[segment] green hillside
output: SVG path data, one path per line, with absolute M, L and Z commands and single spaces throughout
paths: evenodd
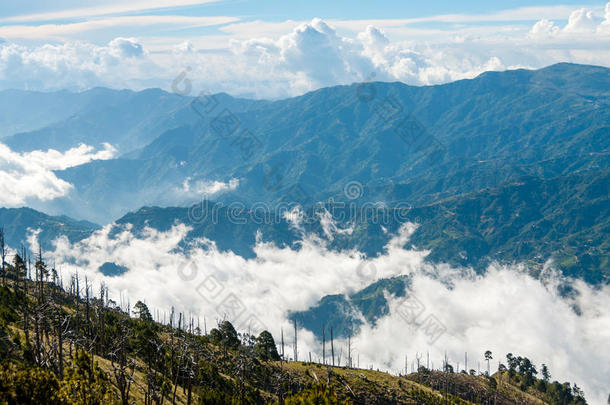
M 527 358 L 507 354 L 507 363 L 491 376 L 475 374 L 474 370 L 459 372 L 448 363 L 439 371 L 420 367 L 417 372 L 399 376 L 369 369 L 358 369 L 354 359 L 328 354 L 325 364 L 293 361 L 279 351 L 272 336 L 264 330 L 254 335 L 236 331 L 229 321 L 223 321 L 208 332 L 180 313 L 171 313 L 168 324 L 156 323 L 145 303 L 139 302 L 124 311 L 108 298 L 108 293 L 104 287 L 95 295 L 86 280 L 73 278 L 61 288 L 55 271 L 38 258 L 30 271 L 33 279 L 26 279 L 27 261 L 16 255 L 12 264 L 7 267 L 0 288 L 0 403 L 11 404 L 161 404 L 165 403 L 194 404 L 487 404 L 586 404 L 583 394 L 575 384 L 551 382 L 546 365 L 539 373 Z

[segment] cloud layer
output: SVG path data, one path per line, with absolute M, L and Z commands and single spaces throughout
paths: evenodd
M 53 170 L 61 170 L 86 163 L 92 160 L 101 160 L 113 158 L 117 149 L 106 143 L 101 150 L 95 151 L 93 147 L 82 144 L 63 153 L 55 150 L 20 153 L 14 152 L 5 145 L 0 143 L 0 206 L 21 206 L 34 199 L 42 201 L 50 200 L 66 195 L 73 186 L 56 176 Z
M 194 180 L 188 176 L 183 182 L 182 187 L 179 191 L 187 196 L 192 197 L 210 196 L 225 192 L 235 190 L 239 185 L 239 179 L 230 179 L 229 182 L 214 181 Z
M 204 316 L 208 330 L 221 318 L 228 318 L 240 329 L 255 332 L 267 328 L 277 337 L 283 327 L 287 341 L 293 340 L 286 312 L 306 309 L 327 294 L 346 294 L 359 290 L 377 279 L 407 274 L 413 278 L 408 297 L 419 303 L 423 317 L 434 317 L 445 330 L 433 342 L 419 320 L 410 319 L 403 299 L 390 297 L 390 313 L 373 326 L 367 325 L 353 338 L 354 356 L 363 368 L 372 366 L 398 373 L 404 370 L 405 354 L 411 361 L 428 351 L 434 367 L 438 368 L 446 350 L 450 363 L 463 369 L 464 352 L 469 352 L 469 368 L 484 370 L 483 351 L 490 349 L 494 354 L 493 370 L 507 352 L 528 356 L 539 366 L 543 362 L 548 365 L 555 379 L 575 382 L 584 389 L 591 403 L 601 403 L 607 396 L 607 382 L 610 378 L 610 348 L 606 343 L 610 338 L 610 290 L 608 286 L 595 289 L 577 280 L 562 280 L 549 267 L 539 280 L 529 276 L 525 268 L 493 266 L 483 275 L 477 275 L 468 269 L 458 269 L 443 265 L 432 266 L 424 262 L 426 252 L 401 248 L 416 228 L 413 224 L 406 224 L 388 244 L 383 255 L 368 260 L 358 251 L 330 251 L 325 240 L 305 235 L 298 245 L 282 248 L 260 241 L 255 248 L 256 258 L 247 260 L 230 252 L 219 252 L 212 241 L 203 239 L 183 250 L 177 247 L 189 230 L 188 226 L 178 224 L 165 233 L 149 229 L 139 237 L 134 236 L 128 226 L 113 236 L 109 225 L 80 243 L 71 244 L 64 238 L 57 240 L 55 252 L 49 252 L 65 281 L 73 271 L 85 276 L 96 286 L 103 281 L 109 286 L 111 298 L 126 307 L 128 301 L 145 300 L 161 321 L 171 305 L 198 319 L 203 330 Z M 314 358 L 321 357 L 321 345 L 309 331 L 299 330 L 299 350 L 301 358 L 311 351 Z M 104 262 L 113 262 L 130 270 L 119 277 L 105 277 L 97 270 Z M 559 295 L 560 284 L 570 282 L 574 292 L 568 298 Z M 346 342 L 337 341 L 335 346 L 345 359 Z M 29 241 L 35 246 L 35 233 Z
M 18 25 L 0 26 L 0 37 L 13 39 L 0 44 L 0 88 L 54 89 L 59 88 L 81 89 L 97 86 L 141 89 L 147 87 L 170 88 L 173 79 L 188 66 L 194 91 L 205 89 L 255 97 L 269 98 L 291 96 L 324 86 L 367 80 L 397 80 L 416 85 L 436 84 L 475 76 L 484 71 L 523 67 L 537 68 L 558 62 L 572 62 L 610 66 L 610 2 L 603 11 L 584 8 L 573 10 L 566 21 L 551 19 L 566 13 L 564 5 L 553 12 L 531 9 L 500 13 L 488 16 L 445 16 L 416 20 L 343 21 L 314 19 L 308 22 L 289 21 L 273 23 L 261 21 L 238 22 L 228 17 L 214 17 L 204 21 L 201 17 L 163 16 L 114 17 L 110 19 L 137 18 L 129 23 L 154 26 L 161 24 L 177 27 L 220 25 L 217 33 L 188 38 L 119 37 L 100 45 L 71 39 L 36 45 L 23 45 Z M 40 32 L 41 37 L 62 36 L 83 28 L 74 24 L 53 26 L 61 32 Z M 546 16 L 529 25 L 516 21 L 520 18 L 531 19 L 536 12 Z M 38 30 L 50 30 L 45 26 L 33 26 L 24 31 L 32 35 Z M 442 29 L 429 26 L 423 23 L 444 24 Z M 475 24 L 484 17 L 488 19 L 487 24 Z

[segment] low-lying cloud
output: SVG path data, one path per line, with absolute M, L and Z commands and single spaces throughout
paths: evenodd
M 211 196 L 228 191 L 234 191 L 239 185 L 239 179 L 232 178 L 227 182 L 203 180 L 195 180 L 189 177 L 184 180 L 180 191 L 191 197 Z
M 255 248 L 256 258 L 246 259 L 230 252 L 218 252 L 213 242 L 204 238 L 184 248 L 179 245 L 191 228 L 180 223 L 166 232 L 149 229 L 137 238 L 128 226 L 118 232 L 107 226 L 81 242 L 71 244 L 64 238 L 57 239 L 54 252 L 49 252 L 65 281 L 70 273 L 77 272 L 95 285 L 103 281 L 109 286 L 111 298 L 126 305 L 128 296 L 132 306 L 137 299 L 144 300 L 161 321 L 172 305 L 199 320 L 202 329 L 205 316 L 208 331 L 222 317 L 231 320 L 241 331 L 269 329 L 277 339 L 283 327 L 286 342 L 292 342 L 291 324 L 287 319 L 288 311 L 306 310 L 327 294 L 351 294 L 378 279 L 409 274 L 412 281 L 406 296 L 417 301 L 422 319 L 409 319 L 403 298 L 388 296 L 391 311 L 374 325 L 364 325 L 353 339 L 353 362 L 398 373 L 404 371 L 405 354 L 412 368 L 417 353 L 425 359 L 428 351 L 433 367 L 439 368 L 445 351 L 454 367 L 464 368 L 464 353 L 468 351 L 468 369 L 487 370 L 482 356 L 485 350 L 493 351 L 492 373 L 509 352 L 529 357 L 538 365 L 548 364 L 555 380 L 575 382 L 582 387 L 591 403 L 600 403 L 606 400 L 610 368 L 610 287 L 594 288 L 578 280 L 566 280 L 554 273 L 550 262 L 540 279 L 533 278 L 523 266 L 491 266 L 482 276 L 469 269 L 458 269 L 445 265 L 432 265 L 425 262 L 427 252 L 402 248 L 417 226 L 406 223 L 386 246 L 384 253 L 373 259 L 355 250 L 337 251 L 328 249 L 326 240 L 305 235 L 297 245 L 282 248 L 259 240 Z M 314 359 L 321 359 L 321 345 L 310 331 L 299 330 L 299 357 L 305 359 L 310 351 Z M 130 269 L 119 277 L 104 277 L 97 269 L 107 261 Z M 433 340 L 420 322 L 433 317 L 443 329 Z M 345 365 L 347 341 L 335 341 L 336 352 L 341 353 Z M 558 292 L 566 282 L 574 290 L 567 298 Z
M 63 152 L 51 149 L 47 151 L 35 151 L 23 153 L 14 152 L 7 146 L 0 143 L 0 206 L 21 206 L 32 200 L 46 201 L 65 196 L 72 188 L 71 184 L 57 177 L 53 171 L 76 166 L 95 160 L 111 159 L 116 154 L 116 149 L 109 144 L 105 143 L 102 149 L 96 151 L 94 147 L 82 144 Z

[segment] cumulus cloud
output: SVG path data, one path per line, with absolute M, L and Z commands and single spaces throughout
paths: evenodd
M 235 56 L 246 58 L 250 64 L 265 65 L 277 71 L 283 71 L 286 77 L 290 77 L 294 80 L 293 88 L 297 91 L 302 92 L 310 89 L 333 84 L 361 80 L 364 72 L 372 72 L 373 66 L 369 59 L 360 54 L 361 46 L 353 40 L 339 36 L 335 29 L 320 19 L 316 18 L 309 23 L 299 25 L 291 33 L 282 36 L 276 40 L 266 38 L 246 40 L 240 42 L 234 41 L 232 48 Z
M 475 77 L 484 71 L 526 67 L 537 68 L 560 62 L 584 63 L 610 66 L 610 25 L 608 17 L 610 6 L 606 5 L 606 18 L 595 9 L 577 9 L 568 14 L 562 5 L 560 13 L 545 13 L 535 8 L 527 9 L 527 18 L 531 18 L 537 11 L 542 18 L 532 26 L 524 23 L 508 25 L 475 25 L 481 16 L 462 25 L 451 25 L 443 29 L 415 27 L 407 20 L 329 21 L 316 18 L 308 22 L 287 21 L 276 23 L 257 21 L 233 23 L 228 20 L 211 21 L 206 24 L 227 24 L 220 29 L 223 35 L 211 35 L 194 38 L 116 38 L 103 45 L 77 41 L 30 46 L 10 42 L 0 43 L 0 88 L 56 89 L 60 88 L 81 89 L 97 86 L 139 89 L 150 87 L 170 89 L 173 79 L 188 67 L 194 93 L 201 90 L 224 91 L 235 95 L 260 98 L 276 98 L 298 95 L 320 87 L 366 80 L 400 81 L 414 85 L 428 85 Z M 197 27 L 206 21 L 188 21 L 182 16 L 178 23 Z M 436 23 L 453 24 L 444 18 Z M 509 20 L 518 20 L 517 16 L 506 15 Z M 31 33 L 33 28 L 28 26 L 26 32 Z M 170 20 L 177 16 L 162 16 Z M 17 28 L 7 25 L 6 30 Z
M 610 2 L 605 5 L 605 14 L 603 17 L 595 15 L 593 11 L 585 8 L 581 8 L 573 11 L 569 16 L 567 24 L 561 29 L 555 22 L 544 19 L 539 20 L 530 31 L 530 36 L 534 38 L 563 38 L 568 41 L 575 35 L 579 35 L 581 39 L 608 41 L 608 38 L 605 36 L 610 19 Z M 595 35 L 596 33 L 602 36 Z
M 63 153 L 52 149 L 45 151 L 35 151 L 24 153 L 15 152 L 5 145 L 0 143 L 0 206 L 21 206 L 31 199 L 35 199 L 43 201 L 50 200 L 66 195 L 72 187 L 72 185 L 57 177 L 53 171 L 60 170 L 86 163 L 92 160 L 101 160 L 113 158 L 117 150 L 109 144 L 103 144 L 103 149 L 95 151 L 93 147 L 82 144 Z
M 384 54 L 386 47 L 390 44 L 389 40 L 381 30 L 371 25 L 368 25 L 366 30 L 358 34 L 357 38 L 362 42 L 363 49 L 362 54 L 370 58 L 374 65 L 381 65 L 384 61 Z
M 603 33 L 610 34 L 610 2 L 608 2 L 605 7 L 605 17 L 604 19 L 598 28 L 598 32 Z
M 109 48 L 111 52 L 115 55 L 119 57 L 137 57 L 143 55 L 143 49 L 141 44 L 137 42 L 137 40 L 133 38 L 124 38 L 118 37 L 109 42 Z
M 298 244 L 282 248 L 258 240 L 255 249 L 256 258 L 246 259 L 230 252 L 219 252 L 212 241 L 203 238 L 185 248 L 178 247 L 190 228 L 180 223 L 165 233 L 148 229 L 136 238 L 129 227 L 119 228 L 105 227 L 83 241 L 72 244 L 64 237 L 55 241 L 55 250 L 50 253 L 65 280 L 71 272 L 83 273 L 95 284 L 103 281 L 110 287 L 110 297 L 125 307 L 128 301 L 144 300 L 161 317 L 173 306 L 202 320 L 205 316 L 209 330 L 218 319 L 228 318 L 242 331 L 268 329 L 277 337 L 281 328 L 291 330 L 287 315 L 289 311 L 305 310 L 327 294 L 350 294 L 381 278 L 407 274 L 412 280 L 406 297 L 416 299 L 420 306 L 421 318 L 410 319 L 406 314 L 404 298 L 388 296 L 391 311 L 374 325 L 365 324 L 351 342 L 362 367 L 371 366 L 397 373 L 404 370 L 404 356 L 414 361 L 416 353 L 428 352 L 435 368 L 440 367 L 445 350 L 455 368 L 466 352 L 469 356 L 469 368 L 476 368 L 479 361 L 483 371 L 483 352 L 488 349 L 494 353 L 493 372 L 498 362 L 508 352 L 527 356 L 539 365 L 543 362 L 549 366 L 555 379 L 572 381 L 583 387 L 591 403 L 598 403 L 607 396 L 606 384 L 610 376 L 610 348 L 606 343 L 610 337 L 610 290 L 608 286 L 595 289 L 580 281 L 559 279 L 549 264 L 540 279 L 531 278 L 524 266 L 505 267 L 493 265 L 481 276 L 468 269 L 458 269 L 445 265 L 429 265 L 424 260 L 428 252 L 402 248 L 417 227 L 406 223 L 387 245 L 383 254 L 371 259 L 356 250 L 337 251 L 328 249 L 326 239 L 304 235 Z M 311 351 L 315 358 L 321 356 L 321 345 L 308 330 L 299 330 L 300 355 Z M 432 315 L 446 330 L 432 342 L 421 321 Z M 120 277 L 105 277 L 97 269 L 108 261 L 130 269 Z M 567 297 L 559 293 L 561 284 L 568 282 L 574 293 Z M 345 350 L 347 342 L 336 340 L 336 348 Z M 364 265 L 371 271 L 358 271 Z M 30 242 L 35 246 L 34 233 Z
M 162 70 L 148 57 L 142 45 L 133 38 L 116 38 L 103 47 L 84 42 L 68 42 L 60 44 L 48 44 L 30 47 L 9 42 L 0 45 L 0 88 L 20 88 L 44 90 L 63 89 L 79 90 L 97 86 L 105 86 L 122 88 L 148 87 L 147 77 L 161 74 Z
M 584 8 L 576 10 L 570 15 L 567 26 L 564 29 L 564 31 L 569 32 L 584 32 L 586 33 L 595 31 L 598 25 L 599 21 L 594 15 L 593 12 Z
M 554 22 L 544 19 L 543 19 L 534 24 L 530 32 L 534 37 L 548 37 L 557 34 L 560 30 L 560 28 L 554 24 Z
M 250 70 L 260 67 L 270 68 L 274 72 L 282 72 L 283 77 L 288 80 L 291 92 L 301 93 L 324 86 L 349 83 L 371 79 L 393 81 L 398 80 L 411 84 L 435 84 L 475 76 L 485 71 L 506 68 L 498 56 L 483 57 L 465 53 L 463 48 L 458 52 L 450 51 L 442 46 L 434 49 L 428 45 L 399 43 L 392 43 L 382 30 L 370 25 L 354 38 L 340 36 L 335 28 L 319 19 L 314 19 L 309 23 L 301 24 L 290 33 L 275 40 L 267 39 L 254 39 L 233 43 L 234 56 L 247 58 Z

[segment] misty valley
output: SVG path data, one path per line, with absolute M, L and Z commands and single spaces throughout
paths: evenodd
M 347 5 L 336 13 L 359 16 L 306 22 L 276 2 L 262 2 L 255 11 L 250 2 L 154 1 L 149 5 L 109 1 L 57 10 L 50 6 L 20 16 L 7 5 L 0 26 L 0 404 L 610 404 L 610 67 L 610 5 L 589 9 L 533 3 L 505 11 L 485 4 L 490 14 L 463 14 L 444 4 L 440 15 L 396 22 L 387 3 L 377 12 L 368 5 Z M 534 11 L 549 14 L 513 38 Z M 417 35 L 441 35 L 444 30 L 458 33 L 447 44 Z M 381 17 L 362 28 L 364 11 Z M 316 5 L 333 16 L 337 5 Z M 105 31 L 126 32 L 107 42 Z M 492 55 L 494 46 L 502 48 L 502 60 Z M 270 6 L 284 22 L 268 17 Z M 183 43 L 167 46 L 192 31 Z M 73 32 L 87 33 L 82 42 Z

